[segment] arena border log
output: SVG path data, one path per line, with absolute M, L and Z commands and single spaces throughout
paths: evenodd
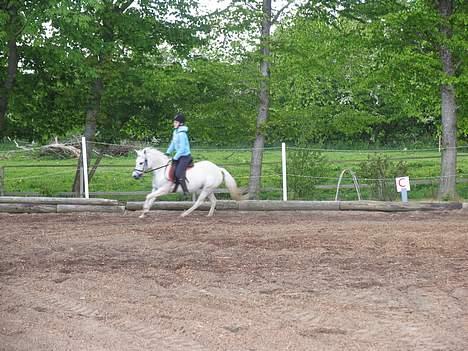
M 190 201 L 157 201 L 152 204 L 151 210 L 175 210 L 182 211 L 188 209 L 195 203 Z M 238 210 L 239 207 L 237 201 L 227 200 L 217 200 L 216 210 Z M 143 209 L 144 202 L 134 202 L 130 201 L 126 203 L 126 209 L 130 211 L 138 211 Z M 210 207 L 210 202 L 204 202 L 197 210 L 207 211 Z
M 91 205 L 86 205 L 78 204 L 80 205 L 68 204 L 57 204 L 57 213 L 61 213 L 82 212 L 89 212 L 120 213 L 124 213 L 125 209 L 125 206 L 113 206 L 105 205 L 107 206 Z
M 366 201 L 340 201 L 339 209 L 341 210 L 375 211 L 390 212 L 422 211 L 448 210 L 462 209 L 462 204 L 457 202 L 435 202 L 431 203 L 423 202 L 412 202 L 404 203 L 400 202 Z
M 116 200 L 97 198 L 86 199 L 84 198 L 77 198 L 55 197 L 27 197 L 5 196 L 0 196 L 0 203 L 11 203 L 15 204 L 19 203 L 28 204 L 52 204 L 56 205 L 61 204 L 86 205 L 113 206 L 116 206 L 120 203 Z
M 239 202 L 239 210 L 244 211 L 291 211 L 324 210 L 339 210 L 339 203 L 334 201 L 292 201 L 270 200 L 248 200 Z
M 39 204 L 17 203 L 0 203 L 0 212 L 9 213 L 57 213 L 57 205 L 52 204 L 46 205 L 48 204 Z
M 263 211 L 312 211 L 316 210 L 325 211 L 335 210 L 348 211 L 372 211 L 395 212 L 420 211 L 448 210 L 467 209 L 468 203 L 448 202 L 411 202 L 407 203 L 397 202 L 367 201 L 306 201 L 256 200 L 246 200 L 238 202 L 231 200 L 218 200 L 216 210 Z M 37 197 L 10 197 L 0 196 L 0 212 L 19 213 L 44 213 L 99 212 L 122 213 L 126 210 L 133 211 L 142 210 L 143 202 L 128 202 L 124 205 L 115 200 L 96 198 L 89 199 L 77 198 Z M 183 211 L 193 206 L 193 201 L 156 201 L 152 206 L 151 210 L 170 210 Z M 210 202 L 205 201 L 198 210 L 208 211 L 210 207 Z
M 343 211 L 371 211 L 394 212 L 420 211 L 443 210 L 452 210 L 461 209 L 463 205 L 461 203 L 449 202 L 436 202 L 432 203 L 414 202 L 407 203 L 395 202 L 371 201 L 303 201 L 259 200 L 246 200 L 238 202 L 230 200 L 218 200 L 216 208 L 218 210 L 262 211 L 328 211 L 332 210 Z M 182 211 L 187 209 L 194 203 L 186 201 L 157 201 L 152 205 L 151 210 L 175 210 Z M 127 202 L 126 209 L 130 211 L 135 211 L 142 210 L 143 206 L 143 202 Z M 204 202 L 197 210 L 208 211 L 210 202 Z
M 125 206 L 119 204 L 117 200 L 95 198 L 91 199 L 77 198 L 43 197 L 20 197 L 0 196 L 0 212 L 17 213 L 49 213 L 86 212 L 104 212 L 123 213 L 125 210 Z

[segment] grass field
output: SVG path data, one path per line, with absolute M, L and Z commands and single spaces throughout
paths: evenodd
M 288 147 L 287 152 L 289 198 L 312 200 L 334 200 L 338 178 L 342 170 L 349 169 L 355 172 L 362 186 L 361 190 L 363 199 L 375 198 L 366 184 L 373 182 L 360 174 L 360 165 L 370 157 L 385 157 L 389 163 L 405 162 L 411 182 L 410 200 L 431 200 L 436 198 L 440 171 L 440 153 L 435 149 L 398 151 L 400 150 L 361 151 L 322 149 L 318 152 L 320 156 L 319 166 L 313 162 L 318 153 L 312 148 L 308 149 Z M 15 150 L 13 145 L 0 143 L 0 165 L 4 171 L 3 188 L 4 193 L 34 193 L 46 196 L 55 196 L 70 192 L 75 174 L 77 159 L 66 159 L 48 156 L 38 156 L 37 152 Z M 102 194 L 97 196 L 126 200 L 143 198 L 145 192 L 151 190 L 151 175 L 146 175 L 142 180 L 136 181 L 131 176 L 136 158 L 132 152 L 127 156 L 112 157 L 104 156 L 90 184 L 90 192 L 141 192 L 141 195 L 118 195 Z M 194 148 L 192 153 L 195 160 L 209 160 L 227 169 L 235 177 L 240 187 L 246 187 L 249 179 L 251 150 L 247 149 L 214 149 Z M 279 147 L 265 149 L 262 182 L 262 187 L 266 190 L 260 194 L 262 198 L 281 199 L 281 151 Z M 460 149 L 458 153 L 457 175 L 460 182 L 457 186 L 458 193 L 461 199 L 468 199 L 468 183 L 463 183 L 463 178 L 468 178 L 468 150 Z M 345 188 L 340 190 L 340 199 L 357 199 L 356 190 Z M 398 194 L 393 191 L 393 177 L 387 177 L 388 187 L 394 199 L 398 199 Z M 342 184 L 351 184 L 352 180 L 348 172 L 343 179 Z M 176 199 L 177 195 L 170 195 L 165 199 Z M 224 194 L 217 196 L 223 198 Z

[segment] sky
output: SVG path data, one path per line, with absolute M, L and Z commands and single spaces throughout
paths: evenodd
M 198 0 L 201 8 L 203 12 L 208 13 L 220 8 L 224 8 L 228 6 L 231 1 L 229 0 Z M 272 0 L 272 9 L 274 13 L 288 3 L 288 0 Z M 289 8 L 293 8 L 294 6 L 304 2 L 303 0 L 297 0 L 292 2 L 292 6 Z M 256 0 L 259 1 L 261 0 Z
M 207 12 L 210 12 L 219 8 L 223 8 L 227 6 L 228 5 L 230 1 L 224 0 L 199 0 L 200 6 L 201 8 L 206 9 Z

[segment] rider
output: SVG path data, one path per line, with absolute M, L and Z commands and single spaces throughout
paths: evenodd
M 185 126 L 185 116 L 181 113 L 177 113 L 174 118 L 173 123 L 174 128 L 173 131 L 172 140 L 166 152 L 167 156 L 171 154 L 175 151 L 175 154 L 172 159 L 172 163 L 175 168 L 175 186 L 173 192 L 176 192 L 179 184 L 180 184 L 185 196 L 188 196 L 188 191 L 185 178 L 186 168 L 192 161 L 188 136 L 188 127 Z

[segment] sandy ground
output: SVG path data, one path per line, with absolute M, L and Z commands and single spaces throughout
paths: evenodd
M 180 219 L 177 212 L 153 212 L 144 220 L 137 219 L 138 213 L 115 214 L 0 214 L 0 350 L 318 350 L 468 350 L 468 211 L 426 213 L 312 212 L 219 212 L 211 219 L 198 212 L 188 218 Z

